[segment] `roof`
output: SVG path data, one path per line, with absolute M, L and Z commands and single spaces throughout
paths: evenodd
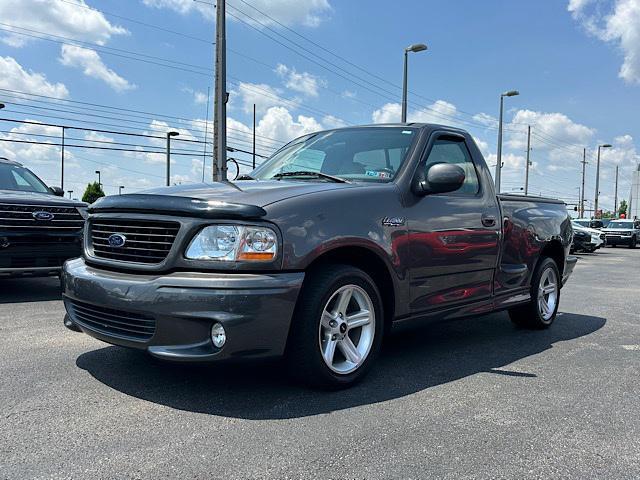
M 0 157 L 0 164 L 9 164 L 19 166 L 23 166 L 20 163 L 12 160 L 10 160 L 4 157 Z

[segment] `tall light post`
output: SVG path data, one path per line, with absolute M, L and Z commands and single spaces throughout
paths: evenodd
M 503 118 L 503 109 L 504 97 L 510 97 L 519 95 L 519 92 L 516 90 L 510 90 L 500 95 L 499 127 L 498 132 L 497 159 L 496 167 L 495 186 L 496 193 L 500 193 L 501 184 L 502 152 Z
M 618 215 L 618 184 L 619 166 L 616 166 L 615 173 L 615 184 L 614 205 L 614 216 L 617 217 Z
M 402 106 L 402 115 L 401 122 L 404 123 L 407 121 L 407 85 L 408 63 L 408 53 L 411 52 L 417 53 L 418 52 L 427 50 L 427 45 L 423 44 L 414 44 L 404 49 L 404 66 L 403 83 Z
M 600 165 L 601 148 L 609 148 L 613 146 L 610 144 L 602 144 L 598 146 L 597 160 L 596 179 L 595 188 L 594 211 L 594 218 L 597 218 L 598 212 L 599 190 Z
M 73 191 L 74 190 L 68 190 L 67 192 L 69 195 L 69 199 L 71 199 Z
M 117 187 L 119 188 L 119 195 L 123 194 L 122 193 L 122 190 L 126 187 L 124 186 L 120 185 L 122 186 Z
M 170 186 L 170 149 L 171 137 L 179 136 L 179 132 L 173 131 L 169 131 L 166 135 L 166 186 Z
M 95 172 L 97 175 L 98 180 L 98 184 L 99 186 L 103 185 L 101 183 L 101 172 L 100 170 L 96 170 Z

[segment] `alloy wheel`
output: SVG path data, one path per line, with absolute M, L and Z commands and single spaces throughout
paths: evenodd
M 341 287 L 332 294 L 323 310 L 319 328 L 319 348 L 325 363 L 333 372 L 341 374 L 348 374 L 359 368 L 365 361 L 373 344 L 375 333 L 375 309 L 369 295 L 361 286 L 350 284 Z

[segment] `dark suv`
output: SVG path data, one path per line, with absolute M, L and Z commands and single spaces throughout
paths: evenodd
M 81 255 L 82 231 L 86 214 L 86 203 L 61 198 L 64 190 L 58 187 L 48 187 L 34 174 L 19 163 L 0 157 L 0 277 L 15 276 L 38 276 L 59 275 L 63 263 L 67 260 Z

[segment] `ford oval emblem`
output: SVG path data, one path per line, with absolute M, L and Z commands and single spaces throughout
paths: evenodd
M 37 211 L 32 213 L 33 218 L 37 220 L 44 221 L 49 221 L 54 219 L 54 214 L 51 213 L 46 211 Z
M 124 235 L 120 234 L 113 234 L 108 237 L 108 241 L 109 245 L 110 246 L 114 248 L 119 248 L 124 246 L 126 242 L 126 238 Z

